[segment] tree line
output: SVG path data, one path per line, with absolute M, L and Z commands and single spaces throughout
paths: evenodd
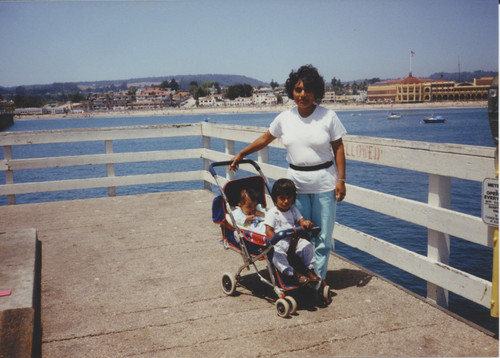
M 35 86 L 28 88 L 21 86 L 16 87 L 14 91 L 10 93 L 0 86 L 0 99 L 13 100 L 17 108 L 36 107 L 41 107 L 47 104 L 57 102 L 67 102 L 78 103 L 89 99 L 97 93 L 102 93 L 110 91 L 127 91 L 134 101 L 137 87 L 128 87 L 126 81 L 118 86 L 112 84 L 99 89 L 98 91 L 82 91 L 78 85 L 74 83 L 57 83 L 47 86 Z M 250 97 L 253 93 L 253 86 L 247 83 L 230 85 L 222 89 L 218 82 L 214 81 L 207 81 L 199 85 L 197 81 L 191 81 L 187 90 L 196 99 L 214 94 L 223 94 L 225 98 L 233 100 L 239 97 Z M 334 76 L 325 89 L 334 91 L 339 95 L 350 93 L 357 94 L 361 91 L 367 90 L 369 84 L 380 81 L 380 78 L 374 78 L 357 83 L 343 82 Z M 156 86 L 150 85 L 162 89 L 169 88 L 174 91 L 181 91 L 182 89 L 179 83 L 173 77 L 170 81 L 166 80 Z M 279 88 L 280 84 L 273 80 L 268 84 L 274 89 Z

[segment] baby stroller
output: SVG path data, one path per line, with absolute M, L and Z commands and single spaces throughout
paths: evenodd
M 258 203 L 264 208 L 266 207 L 266 190 L 270 196 L 269 183 L 257 163 L 251 160 L 242 160 L 238 164 L 251 164 L 259 174 L 229 181 L 223 187 L 219 177 L 213 167 L 231 165 L 231 161 L 214 162 L 210 164 L 209 170 L 216 182 L 221 194 L 214 199 L 212 207 L 212 218 L 214 223 L 220 225 L 222 233 L 222 242 L 225 249 L 230 249 L 241 254 L 243 261 L 236 274 L 224 273 L 222 277 L 222 290 L 227 295 L 234 295 L 243 269 L 253 267 L 260 280 L 272 288 L 277 297 L 276 306 L 277 312 L 280 317 L 286 317 L 296 312 L 297 303 L 293 296 L 286 294 L 306 286 L 313 291 L 308 282 L 301 286 L 277 270 L 272 263 L 273 251 L 273 246 L 282 239 L 298 235 L 302 237 L 310 235 L 316 236 L 320 230 L 319 226 L 309 230 L 299 227 L 278 232 L 274 237 L 270 238 L 258 233 L 247 230 L 236 225 L 231 209 L 238 205 L 241 189 L 253 188 L 259 195 Z M 332 302 L 332 293 L 329 286 L 325 282 L 321 282 L 319 289 L 314 291 L 325 306 Z M 263 277 L 255 264 L 259 261 L 265 261 L 269 278 Z

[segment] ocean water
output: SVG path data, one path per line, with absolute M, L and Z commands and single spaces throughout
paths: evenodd
M 380 110 L 364 111 L 338 111 L 339 118 L 347 129 L 348 134 L 430 142 L 467 144 L 494 147 L 493 141 L 489 126 L 486 108 L 452 108 L 429 110 L 401 110 L 403 118 L 396 120 L 386 120 L 387 111 Z M 17 121 L 8 131 L 18 131 L 146 125 L 183 123 L 195 123 L 203 121 L 250 126 L 267 127 L 277 113 L 270 112 L 255 114 L 222 114 L 143 117 L 134 117 L 26 120 Z M 390 242 L 425 255 L 427 250 L 427 229 L 343 202 L 338 205 L 337 221 L 342 224 L 385 239 Z M 347 181 L 351 184 L 423 202 L 427 202 L 428 174 L 357 162 L 347 161 Z M 451 236 L 450 241 L 450 265 L 491 281 L 492 259 L 492 250 Z M 426 282 L 366 254 L 341 243 L 337 242 L 335 248 L 337 253 L 385 277 L 422 296 L 426 296 Z M 14 171 L 15 183 L 106 176 L 105 165 Z M 13 147 L 13 158 L 42 157 L 104 153 L 104 143 L 82 143 L 38 145 Z M 114 151 L 119 152 L 195 148 L 202 147 L 201 137 L 153 139 L 126 141 L 114 141 Z M 481 183 L 452 178 L 452 209 L 481 217 Z M 202 159 L 185 160 L 122 164 L 115 165 L 115 175 L 156 173 L 168 170 L 200 170 Z M 469 320 L 498 334 L 498 320 L 490 317 L 489 310 L 462 298 L 450 292 L 449 309 Z M 19 195 L 15 199 L 18 204 L 27 203 L 107 196 L 107 188 Z M 124 187 L 117 187 L 117 195 L 123 195 L 178 190 L 202 189 L 203 183 L 187 182 Z M 270 148 L 270 163 L 286 167 L 284 150 Z M 432 114 L 443 115 L 448 121 L 442 124 L 424 124 L 423 118 Z M 213 149 L 224 151 L 224 141 L 212 139 Z M 235 151 L 242 149 L 246 144 L 236 142 Z M 0 197 L 0 205 L 7 205 L 6 197 Z M 3 171 L 0 175 L 0 184 L 6 183 Z M 0 158 L 4 150 L 0 147 Z M 255 153 L 250 158 L 257 158 Z

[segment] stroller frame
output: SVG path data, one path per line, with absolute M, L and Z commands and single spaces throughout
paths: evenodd
M 245 159 L 238 162 L 238 164 L 251 164 L 260 175 L 240 179 L 230 180 L 223 186 L 218 175 L 213 167 L 231 165 L 231 161 L 214 162 L 210 164 L 209 170 L 214 178 L 221 194 L 213 200 L 213 221 L 221 226 L 223 237 L 222 242 L 225 249 L 230 249 L 240 254 L 244 262 L 238 269 L 236 274 L 224 273 L 222 279 L 222 287 L 225 294 L 230 296 L 234 294 L 242 272 L 245 268 L 249 270 L 252 265 L 261 282 L 271 287 L 278 298 L 276 305 L 277 312 L 280 317 L 286 317 L 296 312 L 297 306 L 296 300 L 285 292 L 295 290 L 308 284 L 302 286 L 286 282 L 272 263 L 270 256 L 275 244 L 285 238 L 297 235 L 307 235 L 310 230 L 315 237 L 321 229 L 317 226 L 311 230 L 299 227 L 278 232 L 271 238 L 241 228 L 236 224 L 231 207 L 235 207 L 239 201 L 240 188 L 238 184 L 243 183 L 255 188 L 259 193 L 259 203 L 265 205 L 265 192 L 271 195 L 269 183 L 258 164 L 252 160 Z M 318 291 L 323 304 L 328 305 L 332 300 L 332 293 L 329 286 L 322 282 Z M 257 261 L 265 261 L 270 280 L 261 274 L 256 264 Z M 221 209 L 218 207 L 222 206 L 222 213 L 216 211 Z M 230 237 L 232 231 L 234 238 Z

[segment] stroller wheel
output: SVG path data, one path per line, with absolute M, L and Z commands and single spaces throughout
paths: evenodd
M 333 299 L 331 290 L 329 285 L 324 285 L 322 292 L 323 298 L 326 305 L 329 305 L 332 301 Z
M 290 306 L 290 314 L 295 314 L 297 309 L 298 305 L 295 299 L 291 296 L 287 296 L 286 295 L 285 300 L 287 300 Z
M 232 275 L 228 273 L 224 273 L 222 277 L 222 286 L 223 292 L 227 295 L 233 295 L 236 289 L 236 280 L 233 275 Z
M 284 318 L 289 316 L 291 308 L 289 302 L 285 299 L 281 299 L 281 298 L 276 301 L 276 307 L 278 316 L 282 317 Z

